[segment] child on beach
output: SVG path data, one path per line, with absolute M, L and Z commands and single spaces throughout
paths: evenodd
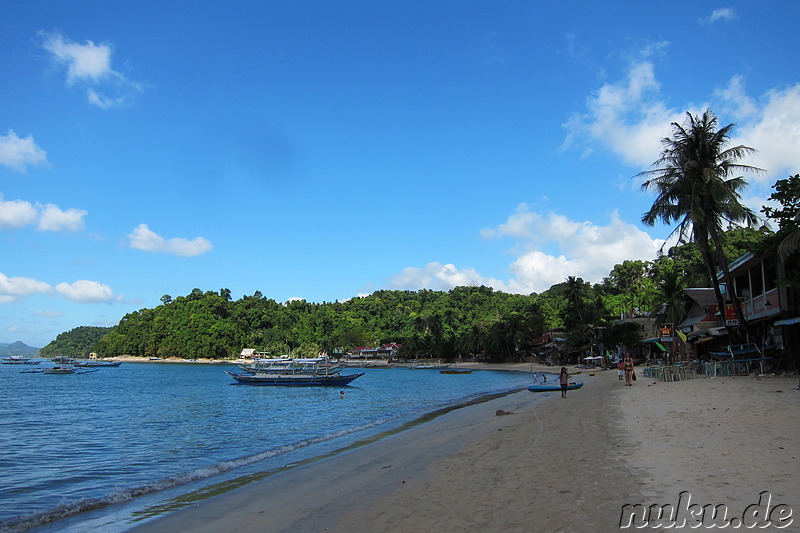
M 567 395 L 567 389 L 569 381 L 569 375 L 566 367 L 562 367 L 560 373 L 559 380 L 561 387 L 561 397 L 566 399 Z

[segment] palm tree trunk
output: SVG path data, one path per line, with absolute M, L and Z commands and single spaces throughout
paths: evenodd
M 723 325 L 733 339 L 735 332 L 732 327 L 727 325 L 725 318 L 725 302 L 720 289 L 716 274 L 716 266 L 710 249 L 707 231 L 695 229 L 695 239 L 700 249 L 701 255 L 706 266 L 710 281 L 714 290 L 718 304 L 718 308 L 720 315 L 720 319 Z

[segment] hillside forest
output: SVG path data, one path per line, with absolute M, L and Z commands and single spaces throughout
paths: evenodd
M 516 360 L 545 331 L 563 328 L 568 348 L 575 351 L 639 342 L 637 326 L 619 321 L 622 316 L 649 316 L 678 324 L 683 307 L 682 290 L 689 287 L 710 287 L 710 280 L 695 242 L 688 242 L 673 247 L 652 261 L 630 260 L 617 265 L 600 283 L 592 284 L 572 275 L 540 294 L 508 294 L 484 286 L 458 287 L 446 292 L 427 290 L 412 291 L 382 290 L 346 301 L 311 303 L 303 300 L 280 303 L 258 292 L 232 301 L 230 290 L 206 291 L 195 289 L 185 296 L 164 295 L 159 306 L 135 311 L 124 316 L 115 327 L 81 327 L 65 332 L 41 350 L 41 356 L 84 356 L 91 351 L 106 356 L 176 357 L 190 359 L 226 359 L 238 357 L 244 347 L 271 353 L 313 357 L 320 353 L 342 354 L 355 347 L 397 343 L 402 345 L 401 356 L 450 359 L 460 357 L 479 357 L 496 362 Z M 757 254 L 774 253 L 786 231 L 793 229 L 785 224 L 787 212 L 774 209 L 764 213 L 775 218 L 781 230 L 737 228 L 724 232 L 723 254 L 729 262 L 749 251 Z M 794 176 L 776 183 L 777 195 L 790 182 L 796 185 L 800 177 Z M 796 269 L 781 283 L 797 284 L 798 274 Z

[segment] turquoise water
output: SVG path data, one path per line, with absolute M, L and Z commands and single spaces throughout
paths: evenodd
M 176 497 L 217 486 L 257 478 L 279 468 L 325 454 L 381 432 L 391 430 L 436 409 L 454 405 L 489 394 L 530 386 L 533 378 L 525 373 L 479 371 L 463 375 L 444 375 L 434 370 L 372 369 L 345 388 L 254 387 L 235 384 L 224 372 L 227 366 L 199 364 L 125 363 L 116 368 L 103 368 L 87 374 L 53 375 L 22 373 L 19 365 L 0 365 L 0 531 L 24 531 L 38 525 L 37 531 L 78 531 L 87 530 L 124 531 L 134 521 L 174 509 Z

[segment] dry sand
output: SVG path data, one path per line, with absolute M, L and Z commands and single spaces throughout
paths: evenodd
M 356 450 L 287 471 L 143 524 L 135 530 L 143 532 L 374 532 L 397 531 L 478 532 L 541 532 L 609 531 L 618 529 L 624 504 L 677 504 L 680 492 L 689 491 L 695 504 L 724 504 L 736 514 L 758 501 L 761 491 L 770 491 L 773 505 L 783 503 L 800 511 L 800 485 L 797 481 L 800 428 L 798 377 L 733 377 L 662 383 L 640 378 L 633 387 L 624 387 L 614 371 L 597 372 L 594 377 L 583 371 L 584 387 L 561 399 L 559 393 L 533 393 L 525 391 L 453 411 L 417 427 Z M 800 529 L 800 515 L 785 531 Z

